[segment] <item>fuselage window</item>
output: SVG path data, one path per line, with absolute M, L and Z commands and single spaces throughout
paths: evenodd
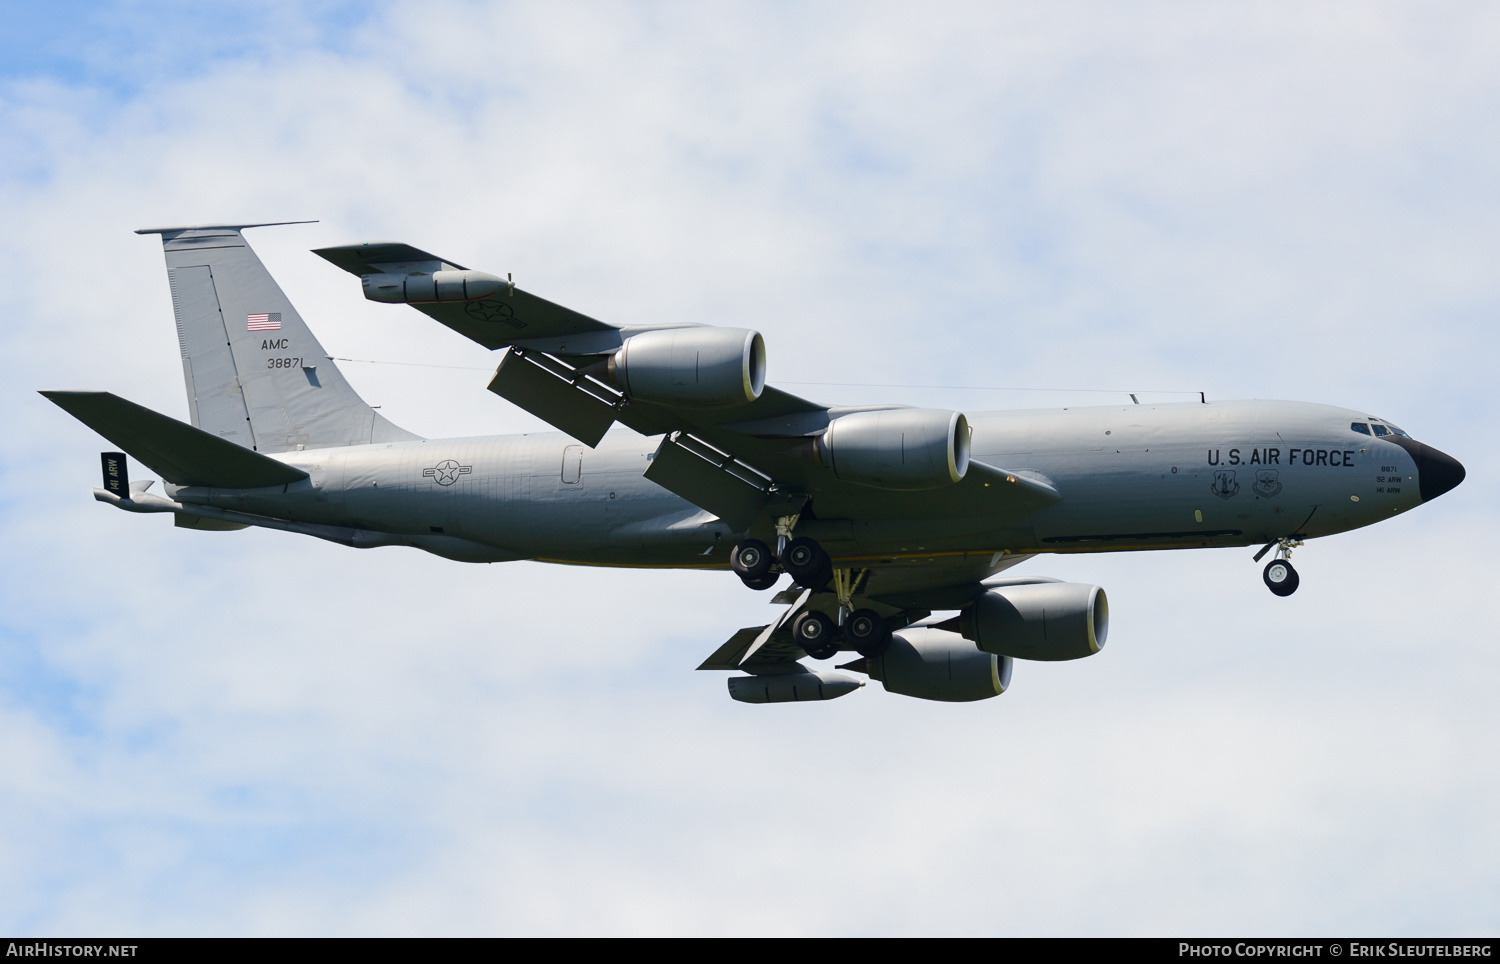
M 1369 426 L 1367 424 L 1360 422 L 1351 423 L 1351 429 L 1356 432 L 1367 435 L 1371 434 Z

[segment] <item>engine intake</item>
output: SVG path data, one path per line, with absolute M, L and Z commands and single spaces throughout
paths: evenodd
M 922 409 L 895 409 L 852 413 L 832 419 L 825 433 L 816 440 L 815 450 L 819 461 L 841 480 L 887 489 L 914 490 L 937 488 L 962 480 L 968 468 L 970 434 L 965 415 L 954 411 Z
M 1004 692 L 1009 686 L 1013 664 L 1011 658 L 980 651 L 972 642 L 955 633 L 934 628 L 907 628 L 894 634 L 882 655 L 859 659 L 845 666 L 864 672 L 881 682 L 887 691 L 922 699 L 951 702 L 967 702 L 991 698 Z
M 1001 587 L 985 592 L 957 618 L 942 625 L 956 628 L 985 652 L 1028 660 L 1059 661 L 1083 658 L 1099 652 L 1105 644 L 1108 630 L 1108 607 L 1106 594 L 1100 587 L 1083 584 L 1047 582 Z
M 368 300 L 387 303 L 409 303 L 458 302 L 479 300 L 495 294 L 507 286 L 507 282 L 485 272 L 470 270 L 443 270 L 432 273 L 404 274 L 368 274 L 362 276 L 362 285 L 365 296 Z
M 608 375 L 629 397 L 651 402 L 705 408 L 727 408 L 755 401 L 764 389 L 766 366 L 763 336 L 752 330 L 705 327 L 650 330 L 628 338 L 621 349 L 609 358 Z

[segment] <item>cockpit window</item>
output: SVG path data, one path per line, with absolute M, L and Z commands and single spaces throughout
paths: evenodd
M 1351 429 L 1359 434 L 1371 435 L 1370 427 L 1366 424 L 1361 422 L 1353 422 L 1351 425 Z
M 1383 437 L 1389 435 L 1394 435 L 1405 438 L 1411 438 L 1408 434 L 1396 426 L 1376 420 L 1372 419 L 1371 424 L 1375 437 Z

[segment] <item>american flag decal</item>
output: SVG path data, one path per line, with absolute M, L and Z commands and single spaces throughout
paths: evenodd
M 247 315 L 247 331 L 253 331 L 281 330 L 281 313 L 252 313 Z

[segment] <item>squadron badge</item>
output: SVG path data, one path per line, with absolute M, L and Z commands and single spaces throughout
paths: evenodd
M 1236 480 L 1236 472 L 1231 470 L 1222 470 L 1214 472 L 1214 480 L 1210 487 L 1212 493 L 1222 499 L 1228 500 L 1240 491 L 1240 485 Z

